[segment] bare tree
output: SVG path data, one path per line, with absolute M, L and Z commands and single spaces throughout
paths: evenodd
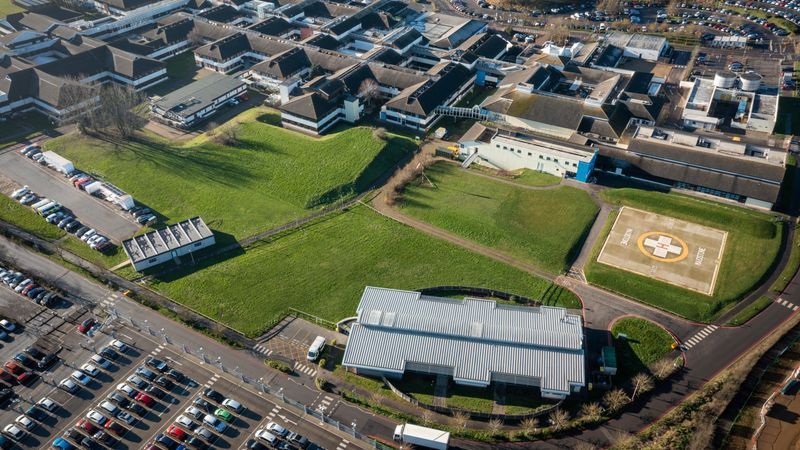
M 633 386 L 633 392 L 631 396 L 631 401 L 633 401 L 638 394 L 644 393 L 653 389 L 654 387 L 654 383 L 653 378 L 649 375 L 642 372 L 634 376 L 631 381 Z
M 457 428 L 466 429 L 469 420 L 469 416 L 465 413 L 460 411 L 458 411 L 453 414 L 453 418 L 455 422 Z
M 96 118 L 98 125 L 102 128 L 110 128 L 116 132 L 119 137 L 126 138 L 132 136 L 135 131 L 141 128 L 147 123 L 147 119 L 143 115 L 137 114 L 133 109 L 140 105 L 146 100 L 145 94 L 138 92 L 128 86 L 123 86 L 115 83 L 111 83 L 103 86 L 100 90 L 100 113 Z
M 372 401 L 376 406 L 380 406 L 383 404 L 384 398 L 379 392 L 372 392 L 370 396 Z
M 190 45 L 194 47 L 202 46 L 204 43 L 204 39 L 196 26 L 187 34 L 187 39 Z
M 489 429 L 493 435 L 496 435 L 501 429 L 503 425 L 503 423 L 500 419 L 494 418 L 496 419 L 491 419 L 488 423 L 488 425 Z
M 557 45 L 565 45 L 569 41 L 570 35 L 569 30 L 563 26 L 559 26 L 551 25 L 545 29 L 545 40 L 551 41 Z
M 530 417 L 523 420 L 520 424 L 521 428 L 523 429 L 526 434 L 530 434 L 534 432 L 537 428 L 538 422 L 535 417 Z
M 677 0 L 670 0 L 666 8 L 666 12 L 668 16 L 673 17 L 678 15 L 678 4 Z
M 93 128 L 93 112 L 98 106 L 99 97 L 96 87 L 83 85 L 77 78 L 71 78 L 66 80 L 60 91 L 60 104 L 65 112 L 62 116 L 61 121 L 62 124 L 76 124 L 80 132 L 86 134 Z
M 427 409 L 423 409 L 422 413 L 421 414 L 421 418 L 424 425 L 428 425 L 432 423 L 433 419 L 433 412 Z
M 674 371 L 675 367 L 674 362 L 668 358 L 662 358 L 654 363 L 651 369 L 654 375 L 658 380 L 662 380 L 666 378 Z
M 216 134 L 214 136 L 213 141 L 221 145 L 230 146 L 236 146 L 239 142 L 239 128 L 236 124 L 228 123 L 217 128 Z
M 560 430 L 564 428 L 568 425 L 570 417 L 568 412 L 557 407 L 548 417 L 551 425 L 556 431 Z
M 363 99 L 365 103 L 366 109 L 371 111 L 375 101 L 380 96 L 379 85 L 377 81 L 373 78 L 365 78 L 361 83 L 359 87 L 358 92 L 359 97 Z
M 604 11 L 606 14 L 615 16 L 621 14 L 624 8 L 624 2 L 621 0 L 599 0 L 596 5 L 597 10 Z
M 580 412 L 581 416 L 585 417 L 592 420 L 597 420 L 601 418 L 603 413 L 603 409 L 601 405 L 597 402 L 593 402 L 582 405 Z
M 610 411 L 615 412 L 619 410 L 627 404 L 630 400 L 626 393 L 621 389 L 615 389 L 606 393 L 603 399 L 603 401 L 607 407 Z

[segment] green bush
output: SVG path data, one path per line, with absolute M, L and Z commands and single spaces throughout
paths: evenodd
M 327 362 L 326 358 L 320 358 L 318 362 L 319 367 L 324 368 L 326 367 Z
M 272 359 L 264 361 L 268 366 L 281 372 L 289 374 L 293 372 L 292 368 L 286 363 L 282 361 L 276 360 L 270 360 Z

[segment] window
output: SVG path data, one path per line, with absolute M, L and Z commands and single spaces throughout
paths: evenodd
M 496 148 L 500 149 L 498 148 L 500 148 L 500 144 L 496 144 Z
M 559 162 L 557 158 L 556 160 L 554 157 L 553 161 L 554 163 L 558 163 Z
M 539 159 L 544 159 L 544 156 L 540 154 L 539 157 Z
M 520 151 L 518 148 L 517 153 L 521 154 L 522 153 L 521 150 Z
M 196 242 L 194 245 L 194 247 L 198 247 L 203 243 L 201 242 Z
M 529 152 L 527 154 L 529 157 L 533 155 L 531 154 L 533 153 Z
M 507 146 L 503 146 L 504 151 L 505 150 L 508 150 Z
M 579 165 L 577 163 L 573 162 L 572 165 L 573 167 L 577 167 Z
M 148 263 L 155 263 L 157 260 L 157 258 L 152 258 L 148 260 Z
M 546 158 L 547 161 L 550 161 L 551 159 L 548 155 Z

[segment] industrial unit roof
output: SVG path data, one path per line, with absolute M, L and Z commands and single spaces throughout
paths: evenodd
M 555 307 L 527 307 L 499 304 L 493 301 L 468 298 L 461 300 L 424 296 L 417 292 L 371 287 L 366 287 L 357 310 L 358 320 L 352 327 L 343 362 L 345 366 L 402 373 L 408 363 L 452 367 L 454 380 L 474 384 L 490 384 L 493 373 L 528 379 L 538 379 L 541 388 L 568 393 L 572 384 L 584 385 L 584 359 L 581 317 Z
M 143 261 L 194 243 L 213 236 L 212 232 L 200 217 L 193 217 L 162 229 L 136 236 L 123 242 L 123 248 L 133 264 Z

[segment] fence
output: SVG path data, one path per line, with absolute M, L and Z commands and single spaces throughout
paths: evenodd
M 314 315 L 289 307 L 288 307 L 289 315 L 293 315 L 297 317 L 313 323 L 320 326 L 331 329 L 331 330 L 338 331 L 336 323 L 326 320 Z
M 506 422 L 520 422 L 526 419 L 538 417 L 548 414 L 561 406 L 562 400 L 545 408 L 526 414 L 512 415 L 485 413 L 457 408 L 436 406 L 424 403 L 408 395 L 397 388 L 385 377 L 381 377 L 384 384 L 395 394 L 402 399 L 414 405 L 443 415 L 454 416 L 458 414 L 464 415 L 473 420 L 483 420 L 500 419 Z
M 541 302 L 527 297 L 492 289 L 476 287 L 444 285 L 418 289 L 423 295 L 437 296 L 444 296 L 458 294 L 470 295 L 481 298 L 495 298 L 507 301 L 524 304 L 540 304 Z
M 127 324 L 142 333 L 161 339 L 165 345 L 170 345 L 184 354 L 192 356 L 206 364 L 218 367 L 224 373 L 232 375 L 246 384 L 261 392 L 271 395 L 283 403 L 292 407 L 305 416 L 311 416 L 319 420 L 321 424 L 325 424 L 364 442 L 376 449 L 388 449 L 386 445 L 359 432 L 355 428 L 354 424 L 348 425 L 309 407 L 302 403 L 287 397 L 283 393 L 283 388 L 275 388 L 270 386 L 261 378 L 252 377 L 246 374 L 237 366 L 232 368 L 224 364 L 220 357 L 214 358 L 204 352 L 202 347 L 197 348 L 181 343 L 176 343 L 166 333 L 164 328 L 156 330 L 149 326 L 146 320 L 140 320 L 120 315 L 116 309 L 110 308 L 111 320 L 117 320 L 122 323 Z M 113 325 L 107 328 L 109 336 L 116 337 L 116 330 Z M 90 342 L 86 348 L 90 350 L 96 351 L 94 344 Z

